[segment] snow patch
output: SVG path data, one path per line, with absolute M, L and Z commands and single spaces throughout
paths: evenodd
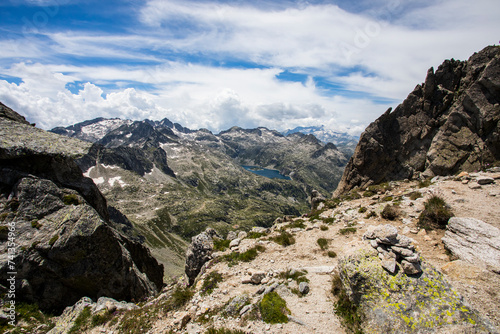
M 102 164 L 101 166 L 104 168 L 109 169 L 118 169 L 121 167 L 110 165 L 106 165 Z
M 94 183 L 97 185 L 104 183 L 105 181 L 103 177 L 98 177 L 100 178 L 93 179 Z
M 91 167 L 87 170 L 88 171 L 82 174 L 86 177 L 89 177 L 90 179 L 90 174 L 93 169 L 96 167 L 94 166 Z
M 117 183 L 122 187 L 126 186 L 127 184 L 121 180 L 121 176 L 117 176 L 109 179 L 108 182 L 111 187 L 113 187 L 115 183 Z

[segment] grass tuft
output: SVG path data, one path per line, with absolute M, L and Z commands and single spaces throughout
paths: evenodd
M 223 281 L 223 275 L 216 271 L 213 271 L 208 274 L 204 280 L 200 293 L 200 295 L 204 296 L 205 295 L 210 295 L 217 287 L 219 283 Z
M 427 200 L 424 205 L 425 207 L 419 217 L 419 221 L 417 223 L 417 227 L 423 228 L 427 230 L 438 229 L 444 229 L 448 223 L 448 221 L 453 215 L 451 210 L 446 203 L 444 199 L 438 196 L 433 196 Z
M 287 314 L 291 313 L 286 306 L 286 301 L 282 298 L 274 291 L 265 295 L 259 304 L 259 307 L 263 321 L 267 323 L 273 324 L 280 323 L 287 323 L 288 319 Z
M 320 246 L 321 250 L 327 250 L 328 248 L 329 241 L 327 239 L 323 238 L 319 238 L 318 240 L 317 238 L 317 244 Z
M 389 220 L 395 220 L 399 215 L 399 211 L 396 206 L 389 204 L 387 204 L 384 208 L 381 214 L 382 218 Z
M 293 236 L 289 233 L 285 231 L 281 231 L 281 232 L 279 235 L 272 238 L 270 239 L 272 240 L 278 244 L 279 244 L 285 247 L 295 244 L 295 240 Z

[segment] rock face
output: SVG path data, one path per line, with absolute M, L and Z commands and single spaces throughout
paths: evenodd
M 339 269 L 341 281 L 351 304 L 355 307 L 362 322 L 361 326 L 365 333 L 494 333 L 495 329 L 487 321 L 482 319 L 452 288 L 441 273 L 425 262 L 422 262 L 422 273 L 415 277 L 406 275 L 403 270 L 391 275 L 381 267 L 376 251 L 372 249 L 360 249 L 351 254 L 339 259 Z
M 390 109 L 369 126 L 362 135 L 354 154 L 347 166 L 335 194 L 337 196 L 358 186 L 362 188 L 372 184 L 415 177 L 421 174 L 427 177 L 452 174 L 462 170 L 477 170 L 492 162 L 500 159 L 500 46 L 489 46 L 470 57 L 468 61 L 447 60 L 434 72 L 433 67 L 429 70 L 424 84 L 416 86 L 413 92 L 394 111 Z
M 192 238 L 192 241 L 188 248 L 186 252 L 186 259 L 185 272 L 188 278 L 189 284 L 190 285 L 194 284 L 195 281 L 202 268 L 205 263 L 212 259 L 213 245 L 213 237 L 218 235 L 213 228 L 209 228 L 203 232 Z
M 9 272 L 16 271 L 16 288 L 18 301 L 35 302 L 43 309 L 58 312 L 68 305 L 72 305 L 84 296 L 95 299 L 104 296 L 125 300 L 140 299 L 155 293 L 163 286 L 163 269 L 144 246 L 123 236 L 111 227 L 106 201 L 91 179 L 85 178 L 72 158 L 81 149 L 87 147 L 76 140 L 49 133 L 9 118 L 1 117 L 0 122 L 1 145 L 0 153 L 0 278 L 5 281 Z M 10 236 L 18 247 L 15 252 L 9 251 Z M 14 268 L 10 267 L 8 260 L 15 264 Z
M 500 273 L 500 230 L 493 226 L 482 221 L 472 218 L 464 218 L 452 217 L 448 223 L 445 234 L 442 240 L 446 248 L 455 256 L 461 259 L 477 265 L 480 264 Z

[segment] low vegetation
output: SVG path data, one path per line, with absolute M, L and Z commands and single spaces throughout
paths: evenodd
M 334 310 L 337 316 L 341 318 L 343 326 L 345 327 L 349 333 L 359 334 L 363 334 L 361 326 L 362 321 L 357 306 L 351 301 L 347 295 L 343 287 L 339 274 L 333 276 L 332 282 L 332 286 L 331 293 L 336 297 L 336 301 L 334 303 Z
M 264 296 L 259 304 L 260 313 L 264 322 L 272 324 L 281 323 L 286 323 L 289 321 L 287 316 L 290 312 L 286 305 L 286 301 L 282 298 L 274 291 L 269 293 Z
M 303 270 L 291 270 L 284 272 L 280 273 L 279 277 L 282 279 L 286 280 L 291 279 L 297 283 L 298 285 L 302 282 L 309 282 L 309 279 L 305 276 L 307 275 L 307 271 Z
M 346 227 L 348 228 L 343 228 L 339 230 L 339 232 L 341 235 L 345 235 L 352 234 L 356 233 L 357 229 L 354 227 Z
M 69 194 L 63 196 L 63 203 L 66 205 L 79 205 L 80 203 L 80 202 L 77 195 L 75 194 Z
M 400 213 L 398 208 L 395 205 L 387 204 L 381 213 L 381 217 L 388 220 L 394 220 L 399 217 Z
M 214 251 L 223 251 L 230 247 L 229 246 L 231 241 L 229 240 L 215 238 L 213 241 L 214 247 Z
M 285 231 L 281 231 L 279 235 L 276 236 L 271 238 L 272 241 L 276 242 L 276 243 L 285 247 L 295 244 L 295 238 L 289 233 Z
M 319 238 L 318 240 L 317 238 L 317 243 L 321 249 L 322 250 L 327 250 L 329 245 L 329 241 L 327 239 L 323 238 Z
M 242 253 L 236 252 L 229 253 L 220 258 L 224 261 L 228 262 L 228 266 L 232 266 L 237 264 L 239 262 L 249 262 L 253 260 L 257 257 L 259 252 L 263 252 L 265 251 L 265 247 L 261 245 L 256 245 L 255 247 L 251 248 L 246 251 Z
M 427 230 L 438 229 L 444 229 L 448 223 L 448 221 L 453 215 L 451 210 L 442 197 L 438 196 L 433 196 L 424 203 L 425 208 L 420 215 L 417 225 L 418 227 L 423 228 Z
M 203 282 L 203 284 L 201 288 L 200 295 L 209 295 L 217 288 L 218 284 L 222 282 L 223 280 L 223 275 L 216 271 L 211 271 L 205 278 Z
M 239 330 L 233 330 L 225 328 L 219 328 L 217 329 L 213 328 L 209 328 L 206 332 L 205 330 L 205 334 L 246 334 L 246 332 Z

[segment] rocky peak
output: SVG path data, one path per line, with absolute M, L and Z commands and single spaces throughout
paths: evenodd
M 0 117 L 3 118 L 9 119 L 13 121 L 28 125 L 31 124 L 27 121 L 26 121 L 25 117 L 20 115 L 7 106 L 0 102 Z
M 491 163 L 500 159 L 500 75 L 500 46 L 490 46 L 470 57 L 468 61 L 446 60 L 435 70 L 429 69 L 424 84 L 416 86 L 413 92 L 393 111 L 389 109 L 374 122 L 370 124 L 362 135 L 354 153 L 346 168 L 335 195 L 347 192 L 355 187 L 365 187 L 383 182 L 423 176 L 427 177 L 452 174 L 462 169 L 469 171 L 478 170 Z

